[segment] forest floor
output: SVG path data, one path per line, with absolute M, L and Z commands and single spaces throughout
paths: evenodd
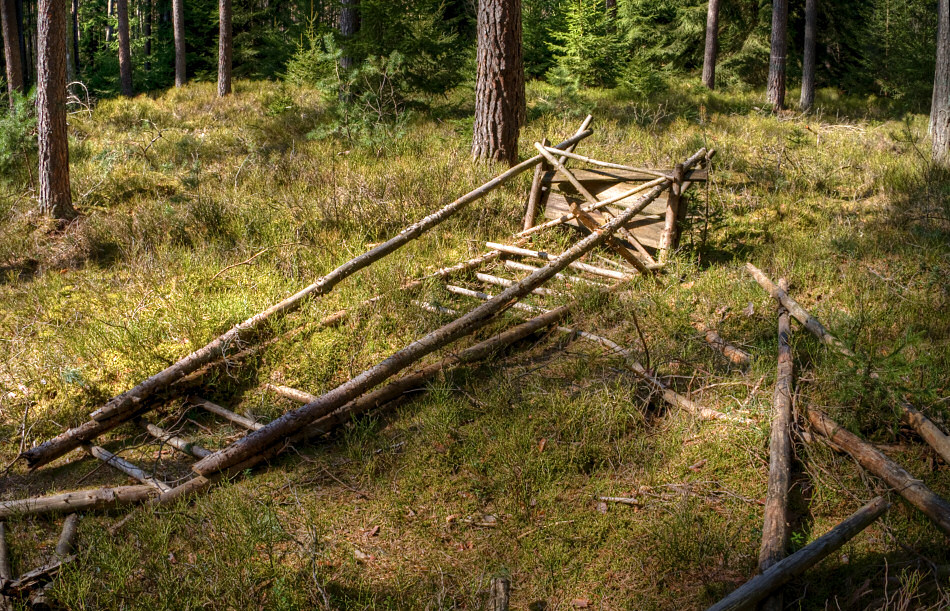
M 877 445 L 943 496 L 950 497 L 950 469 L 903 427 L 885 388 L 894 388 L 939 423 L 950 422 L 950 177 L 929 167 L 925 115 L 892 116 L 868 102 L 820 92 L 817 113 L 773 115 L 760 105 L 761 92 L 710 93 L 691 82 L 644 101 L 601 90 L 571 95 L 531 83 L 522 159 L 543 136 L 560 142 L 591 112 L 596 133 L 578 147 L 582 154 L 624 163 L 668 167 L 705 145 L 718 149 L 709 186 L 692 190 L 690 224 L 680 250 L 656 281 L 635 281 L 630 292 L 588 301 L 570 324 L 608 337 L 646 357 L 629 313 L 637 312 L 652 366 L 697 403 L 754 419 L 755 425 L 701 420 L 665 407 L 601 348 L 552 333 L 480 365 L 452 371 L 391 414 L 360 419 L 326 440 L 297 448 L 263 470 L 220 484 L 192 503 L 158 510 L 138 508 L 119 526 L 123 513 L 90 515 L 80 524 L 80 560 L 64 572 L 51 594 L 68 609 L 482 608 L 491 577 L 510 574 L 516 609 L 702 609 L 755 574 L 766 485 L 769 423 L 777 353 L 775 304 L 743 269 L 747 261 L 791 282 L 791 294 L 860 355 L 856 364 L 839 357 L 793 324 L 797 407 L 820 406 L 847 427 Z M 106 101 L 70 116 L 73 193 L 82 217 L 61 232 L 37 214 L 33 184 L 5 185 L 0 207 L 0 461 L 10 463 L 20 451 L 84 420 L 89 411 L 222 332 L 498 173 L 503 168 L 470 163 L 471 91 L 460 91 L 413 118 L 401 134 L 374 147 L 306 136 L 323 119 L 318 93 L 267 82 L 237 82 L 233 97 L 215 99 L 213 84 L 197 84 L 152 97 Z M 303 327 L 265 352 L 250 367 L 216 379 L 205 398 L 266 421 L 293 407 L 259 387 L 269 381 L 321 394 L 445 320 L 412 307 L 396 288 L 407 278 L 483 251 L 485 240 L 504 240 L 520 227 L 529 172 L 424 237 L 353 277 L 273 328 L 276 334 Z M 884 518 L 788 587 L 785 601 L 801 609 L 947 608 L 950 583 L 931 569 L 950 565 L 946 536 L 877 480 L 825 445 L 797 443 L 791 548 L 815 539 L 878 493 L 895 502 Z M 3 499 L 128 481 L 76 453 L 30 475 L 18 462 L 0 482 Z M 32 568 L 54 545 L 59 520 L 19 519 L 8 524 L 15 570 Z M 751 368 L 735 368 L 705 344 L 693 323 L 702 321 L 754 355 Z M 175 402 L 159 421 L 189 423 L 194 440 L 213 448 L 223 442 L 202 429 L 211 419 Z M 342 326 L 319 330 L 309 322 L 382 292 L 387 296 Z M 149 460 L 171 479 L 182 473 L 177 457 L 149 446 L 122 455 Z M 639 497 L 641 506 L 599 505 L 598 495 Z M 137 433 L 119 429 L 106 448 Z

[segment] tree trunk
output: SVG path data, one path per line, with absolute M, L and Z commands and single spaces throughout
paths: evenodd
M 14 0 L 1 0 L 0 5 L 0 18 L 2 22 L 5 61 L 8 90 L 10 97 L 10 105 L 14 105 L 12 95 L 14 91 L 23 92 L 23 76 L 19 45 L 19 36 L 16 15 L 16 5 Z
M 185 43 L 183 0 L 173 0 L 172 4 L 175 56 L 175 87 L 184 87 L 186 80 L 186 66 Z
M 481 158 L 507 162 L 512 165 L 517 161 L 519 129 L 525 118 L 525 90 L 522 50 L 521 0 L 479 0 L 477 24 L 478 35 L 476 92 L 474 134 L 472 150 L 473 159 Z
M 105 39 L 106 43 L 111 42 L 114 34 L 111 19 L 114 13 L 114 4 L 115 0 L 107 0 L 107 15 L 106 34 Z
M 153 7 L 152 0 L 146 0 L 144 12 L 145 12 L 144 19 L 144 51 L 146 58 L 144 65 L 146 71 L 151 70 L 151 65 L 152 29 Z
M 355 63 L 355 59 L 349 46 L 350 41 L 355 34 L 359 31 L 360 25 L 359 4 L 358 0 L 343 0 L 339 18 L 339 29 L 344 48 L 344 52 L 339 61 L 340 67 L 343 71 L 349 71 L 353 69 Z
M 73 59 L 73 63 L 74 73 L 78 79 L 80 68 L 79 48 L 80 38 L 80 27 L 78 14 L 79 12 L 79 0 L 71 0 L 71 7 L 72 33 Z
M 817 29 L 817 0 L 806 0 L 805 11 L 806 16 L 804 46 L 802 83 L 800 105 L 803 111 L 810 110 L 814 102 L 815 92 L 816 37 Z
M 130 39 L 128 9 L 128 0 L 116 0 L 116 8 L 118 24 L 119 54 L 120 86 L 120 91 L 123 96 L 130 97 L 133 95 L 132 81 L 132 64 L 130 48 Z
M 22 91 L 26 91 L 29 87 L 31 76 L 31 72 L 28 65 L 26 38 L 24 30 L 24 21 L 22 0 L 15 0 L 15 17 L 17 26 L 16 30 L 18 38 L 18 43 L 20 62 L 20 76 L 22 84 Z
M 222 97 L 231 93 L 232 44 L 232 29 L 231 25 L 232 9 L 231 0 L 219 0 L 219 49 L 218 72 L 218 96 Z
M 704 60 L 702 76 L 703 83 L 707 88 L 711 90 L 715 88 L 715 72 L 718 50 L 718 34 L 719 10 L 720 0 L 709 0 L 708 5 L 706 31 Z
M 773 0 L 773 5 L 771 31 L 771 46 L 767 90 L 767 100 L 777 110 L 783 109 L 784 105 L 786 82 L 787 34 L 788 0 Z
M 933 144 L 932 153 L 934 161 L 943 166 L 950 168 L 950 0 L 938 0 L 938 27 L 936 61 L 936 68 L 930 122 L 930 130 L 933 137 Z
M 38 38 L 39 42 L 37 102 L 38 116 L 37 124 L 39 156 L 40 210 L 58 219 L 69 220 L 77 215 L 71 202 L 66 114 L 66 25 L 65 4 L 60 0 L 38 0 Z

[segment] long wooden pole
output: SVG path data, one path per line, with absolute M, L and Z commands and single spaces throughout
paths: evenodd
M 751 362 L 751 355 L 747 352 L 739 348 L 727 341 L 714 329 L 708 327 L 702 323 L 694 321 L 693 325 L 696 330 L 702 333 L 707 343 L 719 352 L 735 365 L 742 366 L 748 366 Z
M 778 367 L 773 399 L 773 416 L 771 425 L 769 473 L 764 513 L 763 529 L 758 568 L 763 572 L 786 556 L 788 533 L 787 521 L 788 497 L 791 481 L 792 442 L 791 438 L 792 412 L 793 361 L 789 340 L 791 330 L 788 310 L 778 302 Z M 780 611 L 783 607 L 783 596 L 779 591 L 768 598 L 762 606 L 762 611 Z M 780 288 L 786 289 L 785 279 L 779 279 Z
M 65 518 L 60 536 L 54 551 L 53 561 L 57 560 L 61 561 L 74 553 L 76 539 L 78 535 L 79 515 L 76 513 L 71 513 Z M 30 598 L 30 605 L 33 610 L 51 608 L 46 594 L 53 584 L 52 579 L 33 593 Z
M 115 397 L 90 415 L 96 422 L 109 422 L 113 427 L 128 420 L 115 417 L 121 414 L 130 414 L 135 412 L 144 399 L 167 387 L 175 381 L 225 353 L 228 348 L 246 341 L 268 321 L 299 308 L 308 298 L 328 293 L 340 281 L 391 253 L 452 216 L 471 203 L 542 161 L 543 156 L 535 155 L 402 231 L 398 235 L 340 266 L 314 283 L 288 298 L 253 316 L 164 370 L 150 377 L 135 387 Z M 79 446 L 83 442 L 92 438 L 66 433 L 24 452 L 29 464 L 34 467 L 47 463 Z M 562 142 L 556 148 L 567 148 L 592 134 L 589 129 Z
M 725 598 L 707 609 L 707 611 L 737 611 L 743 609 L 750 609 L 786 583 L 823 559 L 846 543 L 880 517 L 891 505 L 881 497 L 876 497 L 830 531 L 804 548 L 773 565 L 769 569 L 753 578 L 735 590 Z
M 452 322 L 416 341 L 351 380 L 322 396 L 319 400 L 303 406 L 278 418 L 263 428 L 254 432 L 195 464 L 192 470 L 205 476 L 244 461 L 256 452 L 273 444 L 339 407 L 433 351 L 477 330 L 486 324 L 496 315 L 509 308 L 536 287 L 541 285 L 581 256 L 605 242 L 608 236 L 639 212 L 633 208 L 583 239 L 547 265 L 485 303 Z M 659 196 L 661 190 L 655 189 L 652 195 Z
M 950 465 L 950 438 L 939 429 L 934 423 L 918 410 L 906 402 L 902 402 L 903 414 L 903 420 L 913 427 L 917 432 L 938 454 L 943 459 L 946 464 Z
M 34 515 L 50 513 L 69 513 L 97 509 L 112 508 L 141 502 L 157 494 L 156 488 L 148 485 L 133 485 L 72 492 L 61 494 L 0 502 L 0 519 L 15 515 Z
M 920 480 L 915 478 L 903 468 L 878 450 L 838 424 L 826 415 L 814 409 L 808 409 L 808 418 L 813 428 L 845 451 L 865 469 L 884 480 L 887 484 L 928 517 L 947 534 L 950 535 L 950 503 L 932 491 Z

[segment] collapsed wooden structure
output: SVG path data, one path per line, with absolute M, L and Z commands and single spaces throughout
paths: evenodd
M 748 419 L 706 408 L 681 395 L 639 362 L 635 352 L 606 338 L 561 324 L 577 303 L 571 297 L 576 289 L 610 292 L 621 290 L 634 276 L 658 273 L 678 244 L 687 210 L 683 196 L 691 184 L 707 180 L 707 165 L 714 152 L 701 149 L 670 170 L 640 168 L 592 159 L 574 152 L 577 145 L 591 134 L 589 116 L 575 135 L 552 147 L 544 141 L 535 144 L 537 154 L 340 266 L 306 288 L 241 323 L 186 357 L 109 401 L 90 414 L 90 420 L 24 452 L 22 457 L 34 470 L 78 449 L 140 483 L 0 502 L 0 520 L 13 515 L 32 515 L 108 509 L 142 503 L 164 504 L 205 490 L 221 477 L 246 472 L 296 444 L 312 440 L 367 412 L 394 408 L 444 370 L 485 359 L 540 330 L 552 328 L 595 343 L 616 355 L 666 403 L 700 418 L 749 423 Z M 417 307 L 446 316 L 448 321 L 335 388 L 319 396 L 284 386 L 265 384 L 266 390 L 301 404 L 269 423 L 257 422 L 201 397 L 202 383 L 212 371 L 241 362 L 277 341 L 266 333 L 269 323 L 332 291 L 337 284 L 421 236 L 488 193 L 529 169 L 535 169 L 522 230 L 506 242 L 487 242 L 483 253 L 404 284 L 407 292 L 435 282 L 459 302 L 451 305 L 415 300 Z M 788 344 L 791 317 L 829 346 L 852 360 L 855 355 L 790 297 L 782 280 L 776 285 L 751 264 L 748 269 L 779 305 L 779 373 L 775 393 L 769 476 L 759 568 L 762 573 L 713 608 L 745 608 L 765 600 L 765 608 L 782 608 L 779 587 L 863 530 L 886 511 L 888 503 L 879 497 L 836 528 L 792 556 L 785 557 L 792 435 L 794 431 L 792 354 Z M 888 484 L 950 534 L 950 505 L 896 464 L 816 410 L 807 411 L 812 428 Z M 123 425 L 133 425 L 155 441 L 195 460 L 184 480 L 171 483 L 95 443 L 99 437 Z M 201 446 L 148 420 L 149 413 L 184 394 L 191 405 L 245 431 L 239 438 L 216 449 Z M 472 335 L 512 308 L 524 313 L 524 319 L 491 336 L 406 373 L 431 353 Z M 950 451 L 948 437 L 916 409 L 902 402 L 905 418 L 947 461 Z M 583 233 L 562 253 L 549 254 L 531 243 L 535 236 L 571 224 Z M 737 366 L 749 364 L 750 355 L 725 341 L 712 329 L 696 323 L 706 340 Z M 316 323 L 325 327 L 344 322 L 353 310 L 341 310 Z M 593 169 L 571 170 L 566 166 L 571 162 L 590 164 Z M 12 584 L 8 569 L 0 579 Z

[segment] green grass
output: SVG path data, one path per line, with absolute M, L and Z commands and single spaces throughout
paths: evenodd
M 950 471 L 902 427 L 884 388 L 893 388 L 939 422 L 949 422 L 950 177 L 926 163 L 926 116 L 892 116 L 875 102 L 820 92 L 815 115 L 771 115 L 760 103 L 760 92 L 709 92 L 687 81 L 647 101 L 594 90 L 568 98 L 546 85 L 529 85 L 529 121 L 521 136 L 522 158 L 543 135 L 560 141 L 591 111 L 596 133 L 579 147 L 585 155 L 634 164 L 668 166 L 704 145 L 717 148 L 712 182 L 690 194 L 692 216 L 681 250 L 656 282 L 637 281 L 628 293 L 586 300 L 571 322 L 643 353 L 631 312 L 638 316 L 653 366 L 682 392 L 708 407 L 753 418 L 756 426 L 701 421 L 665 406 L 600 348 L 556 334 L 539 336 L 483 364 L 448 371 L 399 410 L 358 420 L 329 438 L 286 454 L 265 470 L 224 483 L 191 504 L 158 510 L 140 508 L 113 534 L 120 516 L 90 515 L 81 522 L 80 558 L 51 592 L 67 608 L 365 608 L 370 609 L 481 608 L 492 576 L 511 575 L 515 609 L 567 608 L 584 597 L 596 608 L 663 609 L 704 608 L 755 573 L 766 484 L 768 431 L 776 352 L 774 305 L 743 269 L 746 260 L 790 281 L 792 294 L 860 356 L 851 364 L 794 327 L 798 406 L 820 406 L 868 441 L 899 446 L 887 451 L 939 493 L 950 496 Z M 306 136 L 324 118 L 317 93 L 268 83 L 237 82 L 234 96 L 218 101 L 211 85 L 197 84 L 150 98 L 108 100 L 70 119 L 73 191 L 82 218 L 61 232 L 35 214 L 35 191 L 27 173 L 4 182 L 0 212 L 0 335 L 7 357 L 0 361 L 0 460 L 80 422 L 100 403 L 502 170 L 469 162 L 471 91 L 460 90 L 414 119 L 404 136 L 380 150 Z M 525 175 L 286 319 L 272 329 L 290 337 L 204 389 L 207 398 L 268 421 L 292 406 L 260 388 L 267 381 L 319 393 L 332 388 L 446 320 L 415 308 L 397 289 L 404 280 L 481 251 L 484 241 L 508 237 L 520 223 L 529 177 Z M 785 600 L 799 608 L 942 608 L 949 584 L 927 575 L 928 562 L 950 563 L 944 535 L 847 458 L 819 445 L 798 445 L 792 545 L 797 548 L 822 534 L 877 493 L 890 494 L 896 505 L 882 520 L 788 587 Z M 4 498 L 125 482 L 121 476 L 73 456 L 31 475 L 18 463 L 2 483 Z M 54 546 L 58 521 L 23 519 L 9 523 L 15 569 L 31 569 Z M 747 372 L 731 366 L 708 348 L 690 324 L 701 319 L 754 356 Z M 196 442 L 218 448 L 226 439 L 201 429 L 213 420 L 174 401 L 155 421 L 183 424 Z M 187 460 L 142 445 L 124 454 L 173 480 L 187 473 Z M 337 328 L 319 329 L 310 322 L 382 292 L 386 297 Z M 145 442 L 136 431 L 119 429 L 104 442 L 112 450 Z M 639 497 L 643 505 L 597 507 L 599 495 Z M 572 238 L 567 232 L 545 236 L 539 244 L 555 252 Z M 438 287 L 427 287 L 421 298 L 460 307 Z M 488 515 L 497 520 L 492 528 L 474 525 Z M 262 251 L 252 262 L 219 272 Z

